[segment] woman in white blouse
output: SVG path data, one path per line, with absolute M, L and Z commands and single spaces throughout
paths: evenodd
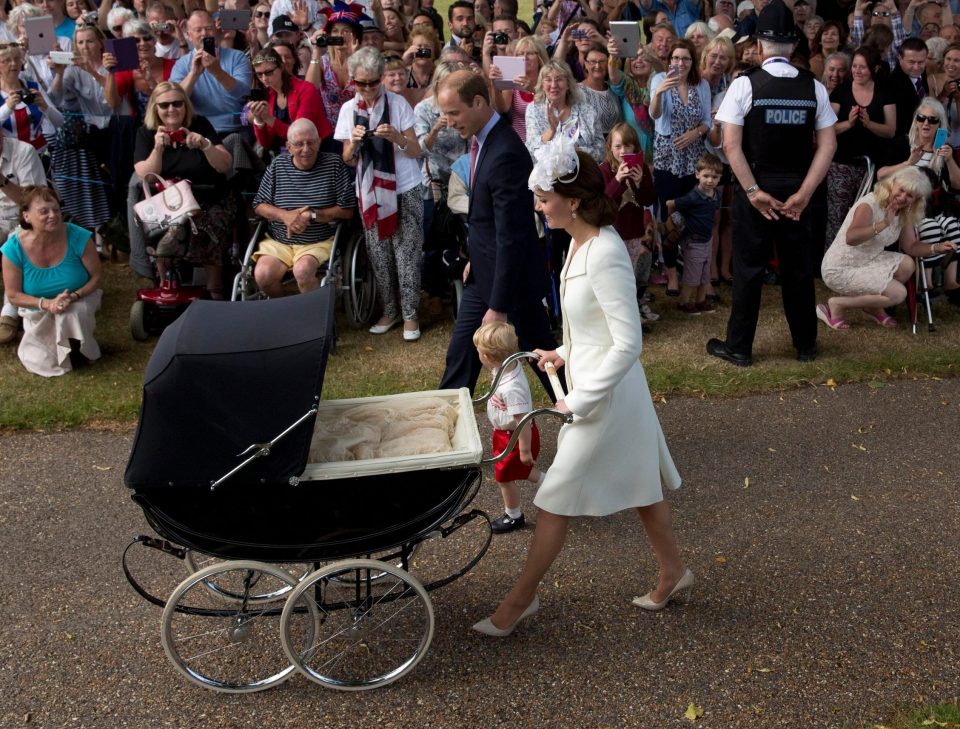
M 526 108 L 526 145 L 532 156 L 545 144 L 551 141 L 559 134 L 569 135 L 576 147 L 586 152 L 599 163 L 603 160 L 605 152 L 604 141 L 594 109 L 584 100 L 583 94 L 567 64 L 563 61 L 551 60 L 541 68 L 533 102 Z

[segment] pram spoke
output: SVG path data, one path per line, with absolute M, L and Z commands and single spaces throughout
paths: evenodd
M 306 578 L 293 592 L 283 612 L 281 628 L 284 649 L 292 662 L 309 678 L 329 688 L 348 690 L 372 689 L 391 683 L 413 669 L 429 648 L 434 630 L 433 608 L 429 596 L 417 579 L 399 567 L 375 560 L 357 559 L 338 562 L 321 568 Z M 304 640 L 309 633 L 302 624 L 310 618 L 310 612 L 302 610 L 304 599 L 323 618 L 316 634 L 310 641 Z
M 235 561 L 210 565 L 191 575 L 174 590 L 164 609 L 161 625 L 161 638 L 165 651 L 175 667 L 191 681 L 204 687 L 226 692 L 251 692 L 268 688 L 288 678 L 294 671 L 279 645 L 280 609 L 266 604 L 267 596 L 282 596 L 292 591 L 297 583 L 297 579 L 282 567 L 251 561 Z M 313 640 L 319 623 L 319 616 L 314 606 L 303 599 L 299 604 L 305 616 L 297 622 L 297 628 L 308 632 L 298 637 L 302 641 Z

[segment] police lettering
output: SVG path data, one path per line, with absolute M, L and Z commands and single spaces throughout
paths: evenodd
M 765 123 L 769 125 L 802 125 L 806 124 L 808 111 L 795 109 L 767 109 L 765 112 Z

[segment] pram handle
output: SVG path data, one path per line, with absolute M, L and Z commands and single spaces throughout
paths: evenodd
M 493 380 L 487 393 L 473 400 L 473 405 L 478 405 L 483 404 L 492 397 L 497 388 L 504 373 L 510 368 L 507 366 L 518 360 L 529 358 L 539 362 L 540 356 L 533 352 L 525 352 L 521 351 L 513 354 L 504 359 Z
M 524 427 L 538 416 L 547 415 L 551 415 L 560 418 L 564 423 L 569 424 L 573 422 L 573 413 L 564 413 L 554 408 L 541 408 L 529 412 L 525 414 L 514 430 L 508 442 L 500 454 L 481 459 L 481 465 L 493 464 L 497 463 L 505 458 L 510 454 L 517 442 Z
M 534 410 L 524 415 L 513 432 L 507 444 L 499 455 L 492 456 L 481 460 L 481 464 L 494 464 L 504 459 L 513 449 L 517 442 L 524 427 L 537 416 L 550 415 L 561 419 L 566 425 L 573 422 L 573 413 L 564 413 L 552 407 Z M 539 361 L 539 355 L 533 352 L 517 352 L 506 358 L 497 372 L 488 392 L 484 395 L 472 401 L 476 406 L 485 403 L 495 392 L 504 373 L 514 361 L 529 358 Z M 556 377 L 555 370 L 550 382 L 555 390 L 554 395 L 559 399 L 563 397 L 562 390 L 556 392 L 556 384 L 552 381 Z

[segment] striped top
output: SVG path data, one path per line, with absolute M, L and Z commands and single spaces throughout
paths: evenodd
M 275 158 L 264 174 L 253 202 L 254 209 L 261 204 L 269 204 L 285 210 L 291 210 L 308 206 L 314 208 L 325 208 L 336 206 L 349 209 L 356 207 L 353 174 L 338 155 L 320 152 L 314 166 L 308 170 L 301 170 L 296 167 L 290 154 L 285 153 Z M 272 239 L 285 244 L 310 244 L 333 238 L 336 226 L 330 223 L 311 222 L 301 235 L 289 236 L 286 225 L 279 221 L 269 221 L 268 234 Z

